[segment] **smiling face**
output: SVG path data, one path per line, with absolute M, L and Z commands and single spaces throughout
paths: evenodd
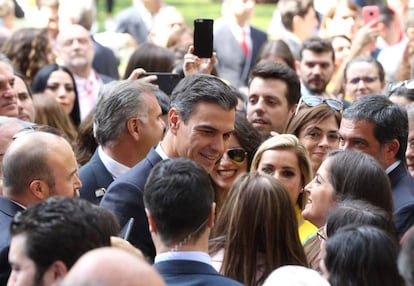
M 326 155 L 330 150 L 337 149 L 339 145 L 338 133 L 339 126 L 334 116 L 333 115 L 319 122 L 313 121 L 310 122 L 301 129 L 298 135 L 298 138 L 301 143 L 307 150 L 310 156 L 313 172 L 314 170 L 314 174 L 320 166 Z
M 321 164 L 321 165 L 313 180 L 309 184 L 305 186 L 305 190 L 308 194 L 308 200 L 304 209 L 302 212 L 302 216 L 307 220 L 308 220 L 318 227 L 321 227 L 325 224 L 328 212 L 336 203 L 335 192 L 331 184 L 328 179 L 329 158 Z
M 226 110 L 217 104 L 205 102 L 199 102 L 196 105 L 186 124 L 178 113 L 173 107 L 169 112 L 169 130 L 174 136 L 175 143 L 172 152 L 169 156 L 178 157 L 183 157 L 192 159 L 202 166 L 208 173 L 211 173 L 216 163 L 222 156 L 226 147 L 225 144 L 234 129 L 235 114 L 235 110 Z
M 75 100 L 75 85 L 71 78 L 69 74 L 62 70 L 58 70 L 51 73 L 47 81 L 45 92 L 46 95 L 50 95 L 54 97 L 59 103 L 63 108 L 67 115 L 71 113 L 73 109 Z
M 298 158 L 292 149 L 270 149 L 265 151 L 264 151 L 260 159 L 257 170 L 261 173 L 269 174 L 277 179 L 285 186 L 289 193 L 292 203 L 296 204 L 300 193 L 302 188 L 302 175 L 300 170 Z
M 211 177 L 216 185 L 221 189 L 229 190 L 235 179 L 242 173 L 247 171 L 247 157 L 241 162 L 236 162 L 230 159 L 226 152 L 220 160 L 214 167 L 212 174 L 211 172 Z M 231 135 L 226 145 L 226 149 L 243 149 L 235 136 Z

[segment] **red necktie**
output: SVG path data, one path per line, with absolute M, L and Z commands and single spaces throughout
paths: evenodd
M 246 39 L 246 34 L 243 28 L 242 32 L 242 36 L 241 47 L 246 56 L 250 55 L 249 54 L 249 49 Z

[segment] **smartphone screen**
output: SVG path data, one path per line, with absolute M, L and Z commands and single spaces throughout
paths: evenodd
M 362 7 L 362 14 L 365 25 L 373 21 L 379 21 L 379 13 L 380 15 L 379 7 L 374 5 L 370 5 L 372 6 L 366 6 Z
M 203 19 L 199 18 L 194 20 L 194 54 L 201 58 L 211 58 L 213 51 L 213 19 Z
M 181 79 L 180 75 L 175 73 L 152 72 L 151 72 L 148 72 L 143 75 L 140 77 L 152 75 L 157 75 L 157 80 L 153 83 L 157 85 L 158 85 L 159 89 L 166 93 L 169 97 L 170 96 L 173 90 L 178 83 Z

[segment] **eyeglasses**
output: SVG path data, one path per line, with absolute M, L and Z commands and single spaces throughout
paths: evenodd
M 410 80 L 401 81 L 390 83 L 388 84 L 386 89 L 387 93 L 388 97 L 389 96 L 397 90 L 398 88 L 403 87 L 407 88 L 408 89 L 414 89 L 414 79 L 412 79 Z
M 300 99 L 295 112 L 295 116 L 297 114 L 300 108 L 302 103 L 303 103 L 309 107 L 314 107 L 316 106 L 324 103 L 334 110 L 341 112 L 343 109 L 343 103 L 335 99 L 327 99 L 317 96 L 302 96 Z
M 348 83 L 356 85 L 357 84 L 361 81 L 363 81 L 365 83 L 372 83 L 376 81 L 377 79 L 378 81 L 378 77 L 372 77 L 366 76 L 364 77 L 356 77 L 349 80 Z
M 324 228 L 323 227 L 319 229 L 318 230 L 316 234 L 319 240 L 322 241 L 326 241 L 327 239 L 326 235 L 325 234 Z
M 243 162 L 246 159 L 247 153 L 244 149 L 240 148 L 233 148 L 231 149 L 227 149 L 226 152 L 227 156 L 233 161 L 239 163 Z

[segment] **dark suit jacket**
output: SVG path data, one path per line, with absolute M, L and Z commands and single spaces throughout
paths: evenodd
M 266 33 L 251 26 L 250 34 L 252 43 L 252 47 L 250 57 L 246 57 L 239 43 L 231 31 L 229 26 L 223 21 L 218 20 L 215 24 L 214 29 L 214 49 L 217 54 L 217 63 L 216 65 L 219 76 L 224 79 L 229 81 L 235 87 L 247 86 L 250 69 L 255 65 L 260 48 L 267 39 Z
M 139 44 L 143 43 L 148 41 L 148 37 L 150 32 L 142 19 L 140 11 L 134 6 L 132 6 L 122 11 L 117 15 L 115 20 L 117 25 L 116 32 L 121 33 L 129 33 L 135 40 Z
M 120 61 L 115 55 L 113 51 L 109 48 L 102 45 L 96 41 L 92 36 L 92 40 L 95 50 L 95 54 L 93 60 L 93 67 L 98 73 L 102 75 L 102 74 L 117 80 L 119 77 L 118 67 L 120 63 Z
M 140 249 L 145 255 L 153 260 L 155 256 L 155 248 L 152 241 L 150 233 L 143 200 L 144 185 L 151 170 L 155 164 L 163 159 L 156 153 L 155 148 L 152 148 L 144 160 L 140 162 L 124 174 L 118 178 L 110 185 L 101 202 L 100 205 L 112 211 L 117 217 L 121 226 L 125 225 L 132 216 L 135 220 L 133 227 L 131 231 L 129 240 L 132 244 Z
M 394 209 L 394 221 L 399 237 L 401 237 L 410 226 L 414 225 L 414 178 L 412 178 L 405 166 L 401 162 L 389 175 L 390 180 L 393 191 Z
M 103 196 L 103 194 L 111 183 L 113 182 L 113 177 L 108 171 L 103 164 L 98 154 L 98 150 L 96 150 L 93 155 L 91 159 L 85 165 L 81 167 L 79 171 L 80 177 L 82 183 L 82 187 L 80 190 L 80 197 L 89 201 L 90 202 L 98 205 Z M 100 192 L 100 189 L 104 189 L 101 196 L 99 196 Z
M 10 274 L 11 269 L 8 260 L 8 251 L 10 243 L 10 224 L 14 215 L 19 211 L 23 210 L 23 208 L 12 201 L 0 195 L 0 285 L 7 285 L 7 280 Z
M 227 285 L 238 286 L 243 284 L 224 276 L 220 275 L 212 266 L 202 262 L 187 260 L 170 260 L 156 263 L 152 266 L 159 272 L 168 286 L 204 286 L 216 285 L 214 286 Z

